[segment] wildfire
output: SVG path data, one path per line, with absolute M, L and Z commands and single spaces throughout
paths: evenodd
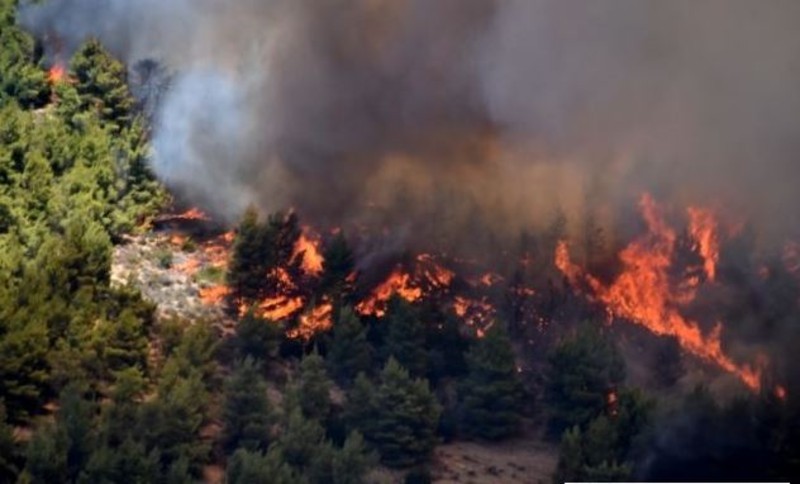
M 310 232 L 306 228 L 297 241 L 294 250 L 294 257 L 302 257 L 302 267 L 304 271 L 315 276 L 321 274 L 323 269 L 324 258 L 319 249 L 319 239 L 309 237 L 306 233 Z
M 692 238 L 695 242 L 695 249 L 703 259 L 703 264 L 704 270 L 709 281 L 715 281 L 716 269 L 719 258 L 719 242 L 717 234 L 717 224 L 713 213 L 707 209 L 688 207 L 689 225 L 689 231 Z
M 228 295 L 230 291 L 228 287 L 224 285 L 216 285 L 200 289 L 199 296 L 202 302 L 207 305 L 216 305 L 221 304 Z
M 52 65 L 48 71 L 47 79 L 50 84 L 53 85 L 66 81 L 66 69 L 62 62 L 57 62 Z
M 298 338 L 308 340 L 314 335 L 320 332 L 326 331 L 331 328 L 333 324 L 332 319 L 332 314 L 333 306 L 326 302 L 317 306 L 306 312 L 299 317 L 299 326 L 289 331 L 287 334 L 290 338 Z
M 567 244 L 561 241 L 556 248 L 555 263 L 573 285 L 583 280 L 598 300 L 603 303 L 611 314 L 644 326 L 657 335 L 675 336 L 685 350 L 714 363 L 726 371 L 734 374 L 751 389 L 756 390 L 760 388 L 760 371 L 747 365 L 739 365 L 723 352 L 720 335 L 722 327 L 719 322 L 709 334 L 703 333 L 698 323 L 682 316 L 678 308 L 694 299 L 694 284 L 680 284 L 681 290 L 676 290 L 670 282 L 669 271 L 672 265 L 676 239 L 676 233 L 664 220 L 657 205 L 649 195 L 645 194 L 640 201 L 641 212 L 648 228 L 648 233 L 629 244 L 619 255 L 623 270 L 612 283 L 606 285 L 580 268 L 570 260 Z M 697 250 L 705 260 L 704 268 L 709 279 L 714 279 L 718 247 L 715 229 L 716 225 L 709 213 L 695 209 L 689 211 L 691 223 L 690 231 L 696 231 Z
M 173 217 L 174 219 L 193 220 L 200 220 L 207 221 L 211 219 L 204 212 L 197 208 L 194 207 L 189 209 L 182 213 L 178 214 Z
M 387 279 L 377 286 L 368 298 L 356 305 L 356 311 L 363 315 L 370 315 L 380 317 L 384 316 L 386 311 L 386 304 L 393 295 L 397 295 L 407 301 L 412 302 L 433 294 L 439 294 L 447 292 L 455 277 L 455 272 L 437 263 L 436 258 L 430 254 L 421 254 L 416 257 L 412 272 L 406 272 L 400 264 L 391 272 Z
M 454 272 L 439 265 L 435 262 L 433 256 L 429 254 L 421 254 L 416 257 L 420 268 L 420 276 L 426 280 L 432 287 L 444 288 L 450 285 L 454 278 Z
M 453 300 L 452 307 L 455 314 L 469 325 L 474 325 L 477 323 L 486 323 L 490 321 L 495 311 L 494 307 L 484 298 L 480 299 L 471 299 L 461 296 L 455 296 Z
M 386 311 L 386 302 L 395 294 L 410 302 L 416 301 L 422 297 L 422 290 L 418 287 L 414 287 L 410 284 L 411 280 L 411 276 L 407 273 L 403 272 L 401 267 L 398 266 L 385 281 L 376 287 L 373 291 L 371 296 L 355 306 L 356 311 L 363 315 L 372 315 L 380 317 L 384 316 Z
M 556 267 L 562 272 L 571 284 L 576 284 L 582 273 L 581 268 L 572 262 L 570 257 L 568 245 L 566 241 L 562 240 L 557 243 L 555 254 L 555 258 L 554 262 Z
M 281 295 L 271 298 L 267 298 L 258 303 L 256 312 L 259 317 L 273 321 L 277 321 L 285 319 L 302 309 L 305 303 L 302 297 L 291 297 Z M 247 307 L 243 305 L 240 308 L 240 316 L 247 312 Z

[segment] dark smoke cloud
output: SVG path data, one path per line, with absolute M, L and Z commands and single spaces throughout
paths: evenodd
M 766 234 L 797 229 L 800 173 L 800 3 L 793 0 L 673 0 L 669 1 L 451 0 L 53 0 L 23 9 L 22 21 L 38 34 L 57 34 L 70 49 L 89 36 L 96 36 L 130 64 L 147 57 L 161 60 L 176 75 L 156 115 L 154 168 L 163 179 L 218 214 L 233 220 L 251 202 L 269 211 L 292 206 L 316 221 L 343 224 L 356 220 L 402 227 L 409 233 L 430 237 L 483 225 L 510 232 L 541 222 L 559 204 L 570 214 L 583 212 L 587 198 L 599 205 L 627 205 L 642 189 L 679 202 L 708 202 L 758 220 Z

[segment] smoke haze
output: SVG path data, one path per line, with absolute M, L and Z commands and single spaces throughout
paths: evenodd
M 156 113 L 153 169 L 165 181 L 222 218 L 234 220 L 249 203 L 270 211 L 292 206 L 315 222 L 342 225 L 355 222 L 395 226 L 415 236 L 438 237 L 441 233 L 460 234 L 481 224 L 502 234 L 545 223 L 558 206 L 573 216 L 591 207 L 629 207 L 643 189 L 677 203 L 707 203 L 758 221 L 763 234 L 782 235 L 798 227 L 800 124 L 800 3 L 790 0 L 561 1 L 557 0 L 338 0 L 55 0 L 23 9 L 22 22 L 41 35 L 57 35 L 68 50 L 94 35 L 131 65 L 142 59 L 158 59 L 175 75 Z

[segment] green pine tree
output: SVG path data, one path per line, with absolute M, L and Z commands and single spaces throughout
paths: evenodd
M 82 44 L 71 60 L 71 70 L 75 79 L 75 85 L 82 101 L 82 109 L 87 110 L 94 110 L 103 121 L 110 122 L 119 130 L 129 125 L 132 121 L 135 102 L 127 85 L 127 69 L 121 62 L 117 60 L 94 38 Z
M 394 358 L 390 358 L 381 374 L 381 383 L 376 392 L 374 401 L 375 421 L 368 428 L 367 438 L 378 450 L 384 463 L 392 467 L 406 467 L 420 464 L 428 460 L 437 442 L 436 430 L 438 425 L 441 408 L 428 386 L 428 381 L 421 379 L 412 379 L 407 371 Z
M 557 345 L 548 357 L 549 367 L 547 378 L 546 398 L 549 406 L 551 431 L 558 432 L 577 424 L 583 426 L 604 411 L 606 407 L 608 393 L 616 388 L 625 378 L 625 362 L 612 342 L 591 326 L 583 326 L 580 330 Z
M 295 407 L 287 409 L 288 414 L 283 432 L 275 444 L 275 449 L 279 451 L 285 461 L 291 468 L 296 475 L 305 477 L 309 482 L 316 483 L 330 482 L 333 451 L 331 443 L 325 439 L 325 430 L 319 422 L 305 418 L 299 408 Z
M 322 423 L 326 422 L 330 414 L 331 408 L 331 400 L 330 395 L 332 383 L 327 374 L 324 359 L 315 351 L 301 361 L 298 379 L 291 391 L 304 417 Z
M 231 452 L 236 449 L 242 448 L 253 451 L 266 450 L 270 441 L 271 410 L 266 391 L 266 385 L 260 373 L 260 367 L 254 360 L 247 358 L 238 363 L 237 367 L 225 386 L 225 400 L 222 416 L 224 427 L 224 434 L 223 441 L 225 449 Z
M 15 482 L 21 467 L 21 451 L 13 433 L 13 429 L 7 422 L 7 416 L 5 406 L 0 399 L 0 481 L 5 482 Z
M 580 429 L 577 425 L 564 432 L 561 442 L 558 465 L 553 480 L 554 484 L 562 484 L 569 481 L 578 482 L 584 479 L 584 459 L 582 447 L 582 438 Z
M 298 482 L 297 476 L 293 474 L 290 467 L 285 463 L 279 451 L 272 449 L 266 453 L 250 451 L 245 449 L 238 449 L 228 462 L 226 473 L 226 483 L 231 484 L 267 483 L 277 484 L 294 484 Z
M 336 303 L 349 302 L 354 288 L 354 282 L 351 277 L 354 272 L 355 262 L 353 253 L 341 231 L 326 244 L 323 252 L 324 262 L 320 285 L 320 293 L 328 295 Z
M 346 307 L 341 310 L 339 317 L 333 326 L 333 337 L 328 349 L 326 360 L 330 371 L 337 381 L 343 384 L 350 384 L 359 373 L 371 371 L 373 350 L 367 339 L 367 330 L 350 307 Z
M 418 377 L 425 376 L 428 368 L 428 356 L 425 345 L 426 341 L 425 326 L 421 320 L 419 311 L 406 301 L 396 296 L 389 303 L 388 316 L 385 321 L 388 330 L 383 351 L 387 359 L 393 357 L 414 376 Z
M 464 431 L 470 436 L 492 440 L 502 439 L 516 434 L 519 430 L 524 391 L 518 375 L 514 354 L 508 337 L 501 325 L 495 324 L 484 336 L 475 343 L 466 356 L 468 372 L 460 388 L 460 398 L 462 402 Z
M 240 358 L 250 357 L 258 360 L 265 361 L 276 357 L 280 341 L 283 335 L 283 330 L 280 324 L 260 318 L 253 311 L 249 311 L 237 323 L 234 343 L 237 353 Z

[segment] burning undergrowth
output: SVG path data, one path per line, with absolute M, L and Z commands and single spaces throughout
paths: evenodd
M 362 318 L 378 322 L 386 316 L 392 298 L 400 298 L 415 305 L 430 306 L 462 323 L 463 329 L 478 338 L 495 322 L 507 324 L 521 346 L 534 353 L 582 319 L 605 321 L 648 348 L 665 338 L 677 341 L 684 359 L 731 376 L 753 391 L 766 390 L 785 398 L 788 390 L 781 384 L 786 362 L 772 356 L 771 346 L 777 334 L 761 331 L 744 345 L 741 335 L 753 329 L 750 318 L 764 318 L 762 292 L 781 284 L 795 295 L 770 310 L 786 313 L 768 315 L 775 332 L 784 326 L 779 319 L 797 312 L 796 271 L 790 243 L 782 260 L 774 261 L 766 273 L 763 268 L 770 264 L 755 257 L 744 267 L 738 254 L 749 232 L 740 225 L 727 223 L 715 210 L 693 206 L 681 212 L 663 207 L 647 193 L 638 202 L 644 226 L 629 242 L 600 250 L 604 255 L 590 254 L 593 244 L 578 244 L 555 228 L 545 235 L 523 237 L 518 246 L 481 257 L 462 257 L 447 251 L 382 253 L 379 257 L 367 250 L 376 246 L 365 231 L 347 240 L 339 228 L 321 230 L 301 225 L 296 213 L 279 214 L 261 222 L 254 213 L 238 227 L 238 232 L 222 230 L 197 209 L 157 221 L 156 232 L 179 254 L 164 271 L 196 283 L 194 302 L 231 323 L 250 312 L 274 324 L 283 324 L 288 338 L 308 342 L 329 331 L 340 307 L 350 305 Z M 248 279 L 230 278 L 230 270 L 251 271 Z M 631 333 L 625 327 L 639 327 L 645 332 Z M 259 251 L 273 252 L 264 258 Z M 258 283 L 253 287 L 253 270 Z

